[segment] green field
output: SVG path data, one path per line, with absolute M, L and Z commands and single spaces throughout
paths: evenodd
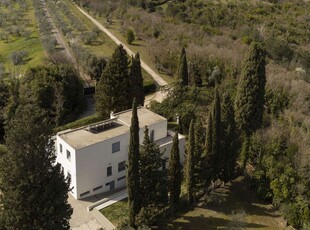
M 41 44 L 39 37 L 39 33 L 35 16 L 33 4 L 31 0 L 26 1 L 28 5 L 28 9 L 22 13 L 22 17 L 13 23 L 9 20 L 7 21 L 7 25 L 0 27 L 0 32 L 3 36 L 0 42 L 0 62 L 3 62 L 5 66 L 7 72 L 14 72 L 17 68 L 20 73 L 24 72 L 27 68 L 41 64 L 43 61 L 45 56 L 45 52 Z M 28 54 L 23 64 L 19 65 L 14 65 L 11 60 L 11 54 L 16 51 L 26 51 Z M 28 38 L 24 36 L 20 35 L 11 34 L 8 30 L 12 26 L 18 26 L 18 27 L 31 32 Z M 3 5 L 0 5 L 0 11 L 10 13 Z M 18 4 L 14 4 L 13 7 L 19 8 Z M 26 19 L 29 23 L 23 23 Z M 6 36 L 3 35 L 6 34 Z
M 116 44 L 107 36 L 102 32 L 100 32 L 100 35 L 96 41 L 89 45 L 83 45 L 87 48 L 93 53 L 97 55 L 97 56 L 101 56 L 110 57 L 116 47 Z M 71 1 L 67 0 L 63 0 L 62 2 L 67 6 L 74 15 L 76 17 L 82 22 L 87 29 L 89 31 L 93 31 L 92 30 L 95 26 L 88 18 L 81 14 L 79 10 L 75 7 Z M 80 32 L 76 30 L 75 29 L 75 28 L 71 26 L 72 29 L 74 29 L 73 33 L 78 35 Z M 63 20 L 67 20 L 68 21 L 68 19 L 66 19 L 65 15 L 63 15 Z
M 121 200 L 110 206 L 100 210 L 101 213 L 111 222 L 116 226 L 122 221 L 125 220 L 128 215 L 128 199 L 126 198 L 122 200 Z

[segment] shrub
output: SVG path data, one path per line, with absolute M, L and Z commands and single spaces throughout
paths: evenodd
M 97 38 L 97 34 L 94 32 L 84 32 L 81 36 L 81 40 L 82 40 L 84 44 L 88 45 L 93 43 L 96 39 Z
M 97 122 L 98 122 L 103 119 L 102 118 L 96 114 L 95 115 L 89 116 L 75 121 L 62 126 L 58 127 L 54 129 L 54 132 L 58 132 L 63 130 L 70 129 L 78 128 L 79 127 L 84 126 Z
M 27 58 L 28 52 L 26 51 L 14 51 L 11 55 L 11 59 L 14 65 L 19 65 L 24 64 L 25 58 L 26 56 Z
M 127 32 L 127 33 L 126 37 L 127 41 L 128 44 L 132 44 L 132 43 L 135 39 L 135 35 L 132 29 L 129 29 Z
M 242 42 L 245 44 L 249 45 L 253 42 L 253 38 L 248 36 L 246 36 L 242 38 Z
M 290 47 L 286 41 L 280 40 L 276 38 L 270 38 L 265 41 L 265 46 L 268 56 L 274 60 L 278 62 L 287 62 L 292 60 L 294 53 L 294 52 Z

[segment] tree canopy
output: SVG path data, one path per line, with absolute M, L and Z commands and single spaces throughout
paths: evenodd
M 134 228 L 136 225 L 135 220 L 140 210 L 140 188 L 139 161 L 140 157 L 139 146 L 139 124 L 137 112 L 137 106 L 135 98 L 132 107 L 132 116 L 130 130 L 129 150 L 128 154 L 127 173 L 127 187 L 128 193 L 129 215 L 129 225 Z
M 264 108 L 265 87 L 266 81 L 266 72 L 265 68 L 266 64 L 265 59 L 265 51 L 261 44 L 255 42 L 251 44 L 250 49 L 246 57 L 241 76 L 239 80 L 235 102 L 235 109 L 236 121 L 240 129 L 248 135 L 253 132 L 257 129 L 262 125 Z
M 19 106 L 14 117 L 10 120 L 6 130 L 6 144 L 8 151 L 0 160 L 0 186 L 1 194 L 0 199 L 1 203 L 0 214 L 0 225 L 1 229 L 38 229 L 70 229 L 69 221 L 72 213 L 72 209 L 67 201 L 68 197 L 69 185 L 68 181 L 64 177 L 59 164 L 55 164 L 54 143 L 51 137 L 51 126 L 45 111 L 35 105 L 28 104 Z
M 119 45 L 114 52 L 103 73 L 97 85 L 96 90 L 96 109 L 99 114 L 103 117 L 108 117 L 111 111 L 117 112 L 125 110 L 130 108 L 132 103 L 131 87 L 128 66 L 129 63 L 127 54 L 125 50 L 122 45 Z

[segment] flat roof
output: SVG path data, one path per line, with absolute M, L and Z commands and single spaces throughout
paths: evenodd
M 87 126 L 85 126 L 75 129 L 70 129 L 59 132 L 57 135 L 61 138 L 74 149 L 78 149 L 98 143 L 121 135 L 129 132 L 132 114 L 132 110 L 130 109 L 113 115 L 118 118 L 113 121 L 118 125 L 98 133 L 93 133 L 87 130 L 90 126 L 99 125 L 102 123 L 106 123 L 114 119 L 110 119 L 92 124 Z M 139 127 L 142 128 L 167 120 L 167 119 L 143 107 L 138 108 Z

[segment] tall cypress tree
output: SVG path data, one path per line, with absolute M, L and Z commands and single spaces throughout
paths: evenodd
M 265 61 L 265 52 L 260 43 L 252 43 L 249 51 L 246 57 L 242 72 L 237 89 L 237 93 L 235 101 L 235 109 L 236 121 L 240 129 L 247 135 L 249 135 L 261 126 L 263 118 L 264 101 L 266 80 L 265 69 L 266 62 Z
M 132 107 L 132 114 L 130 130 L 129 150 L 128 155 L 127 181 L 128 200 L 129 208 L 129 224 L 131 227 L 135 227 L 135 219 L 140 210 L 140 200 L 139 191 L 140 185 L 139 178 L 139 160 L 140 156 L 139 151 L 139 124 L 137 112 L 137 106 L 135 98 Z
M 10 97 L 10 93 L 8 85 L 1 79 L 0 82 L 0 141 L 1 143 L 4 139 L 5 129 L 4 131 L 5 113 L 5 108 L 7 105 Z
M 195 194 L 196 194 L 202 191 L 205 187 L 206 186 L 204 172 L 206 166 L 203 154 L 203 149 L 204 131 L 202 127 L 202 123 L 198 121 L 195 124 L 195 134 L 194 132 L 195 139 L 195 143 L 194 162 L 194 188 Z
M 128 109 L 131 107 L 132 100 L 130 79 L 129 75 L 128 66 L 128 57 L 126 52 L 122 45 L 119 45 L 113 54 L 111 59 L 103 72 L 101 77 L 97 85 L 96 90 L 96 109 L 99 114 L 103 117 L 107 117 L 111 111 L 117 112 Z
M 172 147 L 170 155 L 169 164 L 168 174 L 169 182 L 169 195 L 170 193 L 169 200 L 170 206 L 174 209 L 176 206 L 178 204 L 181 190 L 181 167 L 180 160 L 179 145 L 178 132 L 174 135 Z
M 135 56 L 136 57 L 132 57 L 132 61 L 130 69 L 130 76 L 132 92 L 132 97 L 135 98 L 136 98 L 138 106 L 139 105 L 144 105 L 144 101 L 145 97 L 144 93 L 143 80 L 141 69 L 140 56 L 138 52 Z
M 194 174 L 194 167 L 195 161 L 194 163 L 195 157 L 194 158 L 195 150 L 195 135 L 194 124 L 194 120 L 191 120 L 189 131 L 187 147 L 187 156 L 185 170 L 185 176 L 186 180 L 185 181 L 186 185 L 187 195 L 188 204 L 191 204 L 193 202 L 194 198 L 194 180 L 193 182 Z
M 214 160 L 213 141 L 213 124 L 212 111 L 210 108 L 208 115 L 207 125 L 206 136 L 205 146 L 204 161 L 204 171 L 203 176 L 204 174 L 205 182 L 206 186 L 208 186 L 213 179 L 214 181 L 215 175 L 214 168 L 215 170 L 214 164 Z
M 46 113 L 41 110 L 38 106 L 27 104 L 21 106 L 17 109 L 15 114 L 10 120 L 6 129 L 6 145 L 9 151 L 1 158 L 0 165 L 0 187 L 1 193 L 0 197 L 1 201 L 0 211 L 1 229 L 21 229 L 25 230 L 54 229 L 70 229 L 69 221 L 72 213 L 72 209 L 67 201 L 68 197 L 69 186 L 62 173 L 59 164 L 54 165 L 56 158 L 54 148 L 54 143 L 51 138 L 52 131 L 50 123 L 46 118 Z
M 166 178 L 166 170 L 162 169 L 163 165 L 163 160 L 162 158 L 163 154 L 160 150 L 158 145 L 151 140 L 149 136 L 149 128 L 145 127 L 144 135 L 144 139 L 142 144 L 140 148 L 140 190 L 139 194 L 141 202 L 141 208 L 149 205 L 153 205 L 158 206 L 162 204 L 167 202 L 167 189 L 164 187 L 167 187 Z
M 232 102 L 229 94 L 224 94 L 223 98 L 222 109 L 222 118 L 223 138 L 222 147 L 223 153 L 223 174 L 222 179 L 226 182 L 230 181 L 232 179 L 237 158 L 237 142 L 238 136 L 236 130 L 236 126 L 234 116 L 234 111 L 233 104 Z
M 212 127 L 213 133 L 212 142 L 212 146 L 214 157 L 214 173 L 215 178 L 213 179 L 217 179 L 220 178 L 223 166 L 223 158 L 221 148 L 222 133 L 221 126 L 221 106 L 220 99 L 217 88 L 215 88 L 215 91 L 212 116 L 213 116 L 213 120 L 212 118 L 213 123 Z
M 178 75 L 178 79 L 181 83 L 181 85 L 188 85 L 188 71 L 187 60 L 185 48 L 183 47 L 181 51 L 179 63 Z

